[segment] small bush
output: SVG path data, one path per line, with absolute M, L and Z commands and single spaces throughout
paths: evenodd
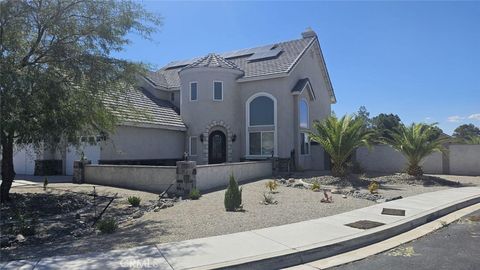
M 101 233 L 105 233 L 109 234 L 114 232 L 118 229 L 118 225 L 114 218 L 104 218 L 97 223 L 97 229 L 100 230 Z
M 129 198 L 128 196 L 128 201 L 132 206 L 137 207 L 140 205 L 141 199 L 139 197 L 135 196 L 130 196 Z
M 225 193 L 224 204 L 226 211 L 235 211 L 242 208 L 242 188 L 239 188 L 238 184 L 233 175 L 231 173 L 230 178 L 229 185 Z
M 380 186 L 378 182 L 374 181 L 373 181 L 369 184 L 368 189 L 371 194 L 378 193 L 378 190 Z
M 199 190 L 195 188 L 194 188 L 190 191 L 189 196 L 189 198 L 193 200 L 198 200 L 201 196 L 201 194 Z
M 320 189 L 320 184 L 318 182 L 314 182 L 312 185 L 311 190 L 315 191 L 319 191 Z
M 45 191 L 47 187 L 49 182 L 48 183 L 48 178 L 46 177 L 45 176 L 43 184 L 43 188 Z
M 265 185 L 267 189 L 268 188 L 270 191 L 271 192 L 275 191 L 277 189 L 278 185 L 276 181 L 274 180 L 270 180 L 272 181 L 268 181 Z
M 16 217 L 18 224 L 17 223 L 16 233 L 22 234 L 24 236 L 30 236 L 35 235 L 36 231 L 37 220 L 34 218 L 29 221 L 26 215 L 16 212 Z

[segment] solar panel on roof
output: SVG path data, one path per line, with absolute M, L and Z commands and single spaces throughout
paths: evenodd
M 186 66 L 190 64 L 191 64 L 201 58 L 193 58 L 195 59 L 183 60 L 179 61 L 175 61 L 171 62 L 165 66 L 165 69 L 177 68 L 179 67 Z
M 247 59 L 247 61 L 255 61 L 259 60 L 268 59 L 276 57 L 280 54 L 282 50 L 278 48 L 267 51 L 259 52 L 258 52 L 254 54 Z
M 220 54 L 223 57 L 228 59 L 229 58 L 233 58 L 248 55 L 254 54 L 260 52 L 268 51 L 275 45 L 269 45 L 260 47 L 245 49 L 234 51 L 224 53 Z

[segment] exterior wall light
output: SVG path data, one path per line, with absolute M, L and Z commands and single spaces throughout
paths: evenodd
M 236 133 L 235 135 L 234 133 L 232 136 L 232 142 L 235 142 L 237 137 Z
M 205 141 L 204 140 L 204 137 L 203 132 L 202 135 L 201 133 L 199 137 L 201 142 Z

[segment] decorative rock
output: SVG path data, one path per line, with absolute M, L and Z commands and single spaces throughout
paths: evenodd
M 15 240 L 19 242 L 23 242 L 27 239 L 21 234 L 18 234 L 15 239 L 17 239 Z
M 295 179 L 293 178 L 289 178 L 288 182 L 290 183 L 294 183 L 295 181 Z
M 341 194 L 342 192 L 340 190 L 336 189 L 332 189 L 331 193 L 332 191 L 332 194 Z
M 143 214 L 143 212 L 142 211 L 138 211 L 131 216 L 135 219 L 136 219 L 140 218 Z
M 75 215 L 75 219 L 80 219 L 81 217 L 82 216 L 78 213 Z
M 343 193 L 342 198 L 346 199 L 348 197 L 344 194 Z
M 301 183 L 295 183 L 293 186 L 293 187 L 298 188 L 304 188 L 304 185 Z
M 386 199 L 378 199 L 377 198 L 376 203 L 383 203 L 387 201 Z

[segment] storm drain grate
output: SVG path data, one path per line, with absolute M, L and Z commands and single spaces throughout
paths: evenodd
M 369 229 L 384 225 L 386 224 L 384 223 L 374 221 L 366 220 L 359 220 L 361 221 L 352 222 L 354 223 L 345 224 L 345 226 L 348 226 L 353 228 L 362 229 Z
M 386 215 L 403 216 L 405 216 L 405 213 L 406 211 L 402 209 L 385 208 L 384 207 L 381 214 Z

